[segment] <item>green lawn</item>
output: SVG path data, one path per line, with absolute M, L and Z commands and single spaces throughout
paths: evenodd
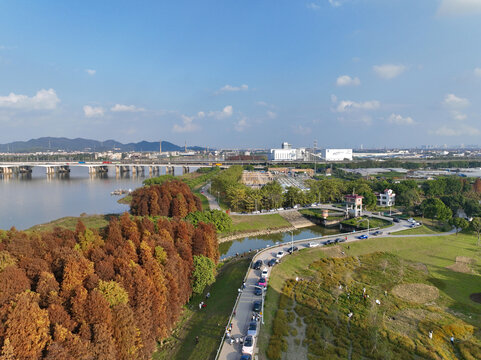
M 130 204 L 132 200 L 132 195 L 129 194 L 119 199 L 117 202 L 121 204 L 130 205 Z
M 424 218 L 414 218 L 423 224 L 419 227 L 400 231 L 395 233 L 401 235 L 412 235 L 429 234 L 433 234 L 443 232 L 447 232 L 452 229 L 451 225 L 439 223 L 438 221 Z
M 232 215 L 233 225 L 233 232 L 235 233 L 239 232 L 258 231 L 258 230 L 275 229 L 292 226 L 291 224 L 281 216 L 278 214 L 267 214 L 265 215 Z
M 202 205 L 202 209 L 205 210 L 210 210 L 209 202 L 205 195 L 197 191 L 194 191 L 194 194 L 200 198 Z
M 481 305 L 470 300 L 469 295 L 476 292 L 481 292 L 481 278 L 479 274 L 481 267 L 481 248 L 476 246 L 476 237 L 471 235 L 460 234 L 440 237 L 406 238 L 377 238 L 342 245 L 343 250 L 349 255 L 357 257 L 380 251 L 388 252 L 397 258 L 416 263 L 424 264 L 428 271 L 422 281 L 436 286 L 440 291 L 439 306 L 443 309 L 449 309 L 443 316 L 443 320 L 453 315 L 469 324 L 477 326 L 481 323 Z M 308 265 L 315 261 L 326 257 L 326 253 L 334 249 L 315 248 L 301 251 L 284 259 L 281 265 L 274 267 L 269 283 L 269 288 L 266 297 L 267 301 L 265 311 L 265 325 L 262 329 L 259 340 L 261 359 L 266 359 L 265 353 L 272 330 L 272 323 L 278 309 L 280 296 L 287 280 L 296 277 L 310 277 Z M 455 264 L 456 256 L 465 256 L 473 259 L 475 263 L 471 267 L 472 273 L 455 272 L 446 267 Z M 363 280 L 368 282 L 377 280 L 367 278 Z M 321 286 L 325 280 L 321 280 L 316 283 Z M 353 271 L 354 276 L 359 276 L 358 271 Z M 331 274 L 336 277 L 336 271 L 332 270 Z
M 250 263 L 251 257 L 236 261 L 231 261 L 221 267 L 215 283 L 201 295 L 193 297 L 185 308 L 182 319 L 170 338 L 169 337 L 153 356 L 152 360 L 182 360 L 213 359 L 216 353 L 235 302 L 238 292 Z M 208 306 L 200 311 L 198 305 L 201 301 L 205 301 Z M 212 296 L 206 301 L 205 294 L 208 290 Z M 195 337 L 199 336 L 199 344 L 195 344 Z
M 30 231 L 50 231 L 57 227 L 61 227 L 66 228 L 70 230 L 75 230 L 78 220 L 81 220 L 87 228 L 96 229 L 100 229 L 107 226 L 109 222 L 109 219 L 113 216 L 119 216 L 117 215 L 84 215 L 86 216 L 74 217 L 65 217 L 52 221 L 48 223 L 36 225 L 27 230 Z

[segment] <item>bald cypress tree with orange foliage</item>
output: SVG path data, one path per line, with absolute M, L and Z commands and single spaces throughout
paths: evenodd
M 4 343 L 8 338 L 8 351 L 13 352 L 16 360 L 29 360 L 40 359 L 44 348 L 51 339 L 49 326 L 50 324 L 48 314 L 46 310 L 40 308 L 38 302 L 38 295 L 29 291 L 17 295 L 16 299 L 11 303 L 6 322 L 6 329 Z
M 108 359 L 150 359 L 157 342 L 167 337 L 181 314 L 183 306 L 192 295 L 191 280 L 193 268 L 193 255 L 202 254 L 217 262 L 218 254 L 215 227 L 200 223 L 196 227 L 182 218 L 198 201 L 183 182 L 174 181 L 157 188 L 159 196 L 157 202 L 159 212 L 166 211 L 166 217 L 156 218 L 154 222 L 146 217 L 132 219 L 129 214 L 124 214 L 118 219 L 112 218 L 107 228 L 99 233 L 88 229 L 79 220 L 75 231 L 58 228 L 44 233 L 29 233 L 13 230 L 2 233 L 0 247 L 0 360 L 19 359 Z M 156 209 L 155 196 L 148 196 L 155 201 L 145 203 L 146 208 Z M 177 208 L 170 210 L 175 199 Z M 21 305 L 25 313 L 19 311 Z

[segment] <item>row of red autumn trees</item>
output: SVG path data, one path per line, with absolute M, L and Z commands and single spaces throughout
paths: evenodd
M 181 313 L 182 307 L 192 294 L 191 283 L 191 274 L 193 270 L 193 256 L 202 255 L 217 261 L 219 256 L 215 227 L 201 223 L 195 228 L 189 223 L 179 218 L 170 219 L 160 218 L 155 224 L 146 217 L 132 219 L 127 213 L 117 219 L 113 219 L 105 231 L 99 234 L 88 229 L 79 221 L 76 232 L 58 228 L 52 232 L 30 233 L 14 230 L 0 232 L 0 360 L 52 359 L 73 360 L 102 359 L 109 360 L 150 359 L 156 347 L 156 342 L 167 336 Z
M 202 211 L 202 207 L 200 199 L 192 193 L 188 185 L 180 180 L 165 181 L 162 185 L 153 185 L 140 188 L 134 191 L 132 195 L 131 208 L 132 215 L 144 216 L 148 215 L 153 216 L 179 217 L 183 218 L 192 212 L 198 211 Z

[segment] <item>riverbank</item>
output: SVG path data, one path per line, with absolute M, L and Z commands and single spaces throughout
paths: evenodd
M 254 231 L 249 231 L 232 234 L 224 237 L 220 237 L 218 238 L 218 242 L 219 244 L 225 242 L 231 241 L 247 237 L 254 237 L 266 235 L 286 232 L 296 230 L 296 227 L 292 226 L 288 226 L 288 227 L 279 228 L 275 229 L 269 229 Z M 304 226 L 307 227 L 312 226 L 312 224 L 310 225 Z

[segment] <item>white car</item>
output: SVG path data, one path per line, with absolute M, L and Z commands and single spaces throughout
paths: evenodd
M 279 251 L 276 255 L 277 258 L 283 258 L 281 257 L 285 256 L 285 252 L 283 251 Z
M 244 343 L 242 349 L 242 354 L 246 354 L 251 355 L 253 354 L 255 338 L 253 336 L 249 335 L 244 339 Z
M 307 246 L 310 248 L 312 248 L 316 247 L 320 245 L 318 242 L 309 242 Z
M 268 274 L 269 274 L 268 268 L 264 267 L 261 272 L 261 276 L 262 278 L 266 278 L 266 279 L 268 278 Z

